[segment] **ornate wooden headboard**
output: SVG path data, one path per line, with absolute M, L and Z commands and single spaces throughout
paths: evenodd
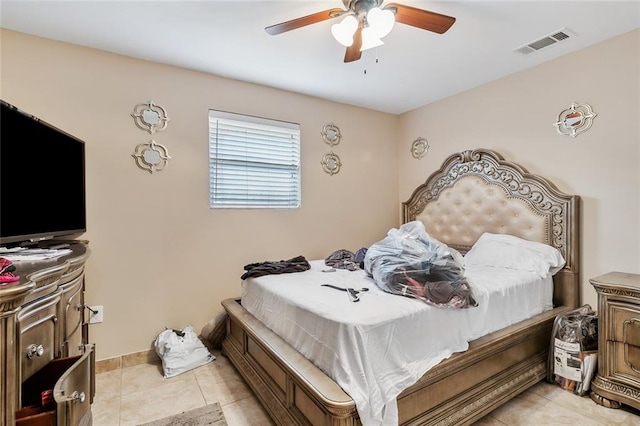
M 522 166 L 506 160 L 498 153 L 488 149 L 476 149 L 453 154 L 446 159 L 440 169 L 429 176 L 425 183 L 417 187 L 409 199 L 403 203 L 403 222 L 422 220 L 429 235 L 463 252 L 467 251 L 484 232 L 514 235 L 528 240 L 542 242 L 556 247 L 567 261 L 565 267 L 554 276 L 554 305 L 576 307 L 580 305 L 579 250 L 579 212 L 580 196 L 562 193 L 553 183 L 543 177 L 529 173 Z

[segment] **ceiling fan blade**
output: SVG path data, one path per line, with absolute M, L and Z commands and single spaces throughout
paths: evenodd
M 445 15 L 396 3 L 390 3 L 383 8 L 386 9 L 395 10 L 395 21 L 404 24 L 441 34 L 445 32 L 453 25 L 457 18 Z
M 337 17 L 347 12 L 348 11 L 338 8 L 333 8 L 327 10 L 298 18 L 270 26 L 266 27 L 265 30 L 269 35 L 275 35 L 302 27 L 320 22 Z
M 345 63 L 356 61 L 360 59 L 362 54 L 361 50 L 362 44 L 362 33 L 363 25 L 364 24 L 360 23 L 353 37 L 353 42 L 351 46 L 347 47 L 344 60 Z

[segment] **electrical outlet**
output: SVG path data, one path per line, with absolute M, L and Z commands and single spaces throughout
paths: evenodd
M 101 305 L 97 306 L 90 306 L 88 311 L 89 315 L 89 323 L 91 324 L 98 323 L 102 323 L 103 321 L 103 307 L 104 306 Z

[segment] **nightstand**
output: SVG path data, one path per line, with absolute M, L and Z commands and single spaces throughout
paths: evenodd
M 640 410 L 640 275 L 620 272 L 612 272 L 589 280 L 598 293 L 598 371 L 591 384 L 591 398 L 598 404 L 612 408 L 619 408 L 623 403 Z

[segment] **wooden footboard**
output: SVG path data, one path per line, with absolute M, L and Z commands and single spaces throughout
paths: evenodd
M 553 323 L 555 316 L 572 308 L 563 306 L 471 342 L 469 350 L 454 355 L 432 369 L 415 384 L 401 393 L 398 398 L 400 425 L 466 425 L 472 423 L 523 391 L 546 377 L 547 360 Z M 344 426 L 360 424 L 354 402 L 335 382 L 243 308 L 239 299 L 226 299 L 222 304 L 228 315 L 226 337 L 222 345 L 223 351 L 247 382 L 277 425 L 292 425 Z
M 354 401 L 332 380 L 319 369 L 242 307 L 239 299 L 228 299 L 221 302 L 228 315 L 227 322 L 227 334 L 222 344 L 223 355 L 227 356 L 252 389 L 275 423 L 282 425 L 321 425 L 344 426 L 360 424 Z

